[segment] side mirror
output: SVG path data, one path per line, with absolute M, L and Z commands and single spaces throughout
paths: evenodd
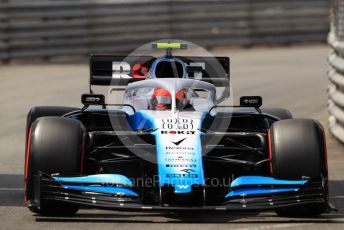
M 87 107 L 91 105 L 99 105 L 104 107 L 105 105 L 105 96 L 101 94 L 82 94 L 81 99 L 82 105 L 83 103 L 85 107 Z
M 253 107 L 258 108 L 262 106 L 262 97 L 260 96 L 243 96 L 241 97 L 240 98 L 240 106 L 245 107 Z

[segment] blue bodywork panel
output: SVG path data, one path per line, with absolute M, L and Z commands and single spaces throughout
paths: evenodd
M 130 125 L 133 129 L 134 130 L 151 129 L 149 128 L 153 129 L 155 127 L 154 122 L 154 121 L 151 116 L 150 116 L 146 113 L 142 111 L 139 111 L 128 117 L 128 121 Z
M 168 131 L 176 132 L 180 129 L 164 128 L 163 123 L 176 118 L 172 115 L 167 117 L 159 116 L 155 117 L 154 112 L 138 111 L 128 119 L 131 126 L 134 130 L 145 129 L 153 129 L 152 135 L 154 135 L 156 142 L 159 180 L 159 187 L 168 184 L 173 185 L 175 193 L 190 193 L 193 185 L 204 185 L 204 177 L 202 159 L 202 149 L 200 136 L 201 132 L 196 130 L 198 128 L 195 123 L 195 131 L 192 135 L 185 133 L 190 131 L 184 129 L 185 134 L 169 134 Z M 180 145 L 174 144 L 171 141 L 177 142 L 181 140 L 186 140 Z M 199 119 L 203 119 L 204 115 L 205 114 L 199 113 Z M 186 148 L 187 146 L 188 150 L 178 150 L 178 148 Z M 183 118 L 186 120 L 189 118 Z
M 98 184 L 113 184 L 111 185 L 117 184 L 130 187 L 134 185 L 133 184 L 132 181 L 128 178 L 122 175 L 116 174 L 96 174 L 98 175 L 94 175 L 79 177 L 53 177 L 53 179 L 61 183 L 77 183 Z
M 225 196 L 225 198 L 229 198 L 237 196 L 246 196 L 253 195 L 270 194 L 288 192 L 294 192 L 299 191 L 300 187 L 309 181 L 307 180 L 281 180 L 275 179 L 271 177 L 257 176 L 243 176 L 234 180 L 231 184 L 231 189 L 234 189 Z M 265 187 L 270 186 L 272 187 Z
M 303 185 L 309 180 L 281 180 L 275 179 L 271 177 L 257 176 L 241 176 L 236 179 L 231 183 L 231 187 L 232 189 L 236 187 L 246 186 L 269 185 L 281 185 L 294 186 L 292 185 L 299 186 Z
M 109 193 L 114 194 L 129 196 L 138 197 L 140 196 L 135 192 L 129 189 L 125 188 L 117 187 L 99 186 L 89 186 L 71 185 L 62 185 L 63 188 L 68 189 L 72 189 L 89 192 Z
M 225 196 L 225 198 L 229 198 L 237 196 L 244 196 L 254 195 L 269 194 L 279 193 L 288 192 L 295 192 L 299 190 L 299 188 L 242 188 L 244 189 L 239 189 L 232 191 Z

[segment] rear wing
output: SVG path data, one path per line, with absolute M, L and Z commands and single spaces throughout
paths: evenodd
M 157 58 L 150 56 L 124 56 L 102 55 L 92 55 L 90 58 L 90 86 L 95 85 L 124 86 L 135 81 L 145 80 L 144 76 L 136 76 L 135 71 L 139 68 L 143 68 L 148 71 L 149 71 L 153 63 Z M 228 57 L 189 57 L 173 56 L 187 64 L 187 69 L 189 78 L 208 82 L 213 84 L 218 87 L 229 87 L 229 74 L 230 62 Z

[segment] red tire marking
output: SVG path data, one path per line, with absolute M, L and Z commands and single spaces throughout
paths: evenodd
M 30 126 L 30 129 L 28 135 L 26 147 L 26 151 L 25 168 L 24 183 L 25 191 L 24 200 L 25 204 L 27 203 L 27 199 L 26 194 L 28 188 L 27 187 L 27 183 L 29 167 L 30 150 L 31 136 L 32 132 L 32 128 Z
M 268 148 L 269 154 L 270 166 L 270 170 L 271 176 L 273 172 L 272 157 L 272 148 L 271 135 L 271 131 L 272 130 L 268 129 Z
M 325 134 L 323 131 L 323 147 L 324 157 L 325 169 L 326 173 L 325 177 L 326 176 L 327 198 L 329 201 L 329 177 L 328 168 L 327 151 L 327 147 Z
M 83 173 L 84 162 L 85 150 L 85 141 L 83 141 L 82 146 L 81 160 L 80 167 L 80 175 L 84 174 Z

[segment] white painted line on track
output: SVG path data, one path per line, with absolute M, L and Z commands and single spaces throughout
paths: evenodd
M 299 227 L 300 226 L 311 225 L 311 223 L 303 223 L 299 224 L 276 224 L 263 226 L 255 227 L 249 227 L 233 229 L 236 230 L 261 230 L 274 229 L 291 228 Z
M 22 188 L 0 188 L 0 191 L 24 191 L 24 189 Z
M 332 219 L 326 219 L 331 223 L 344 223 L 344 218 L 330 218 Z

